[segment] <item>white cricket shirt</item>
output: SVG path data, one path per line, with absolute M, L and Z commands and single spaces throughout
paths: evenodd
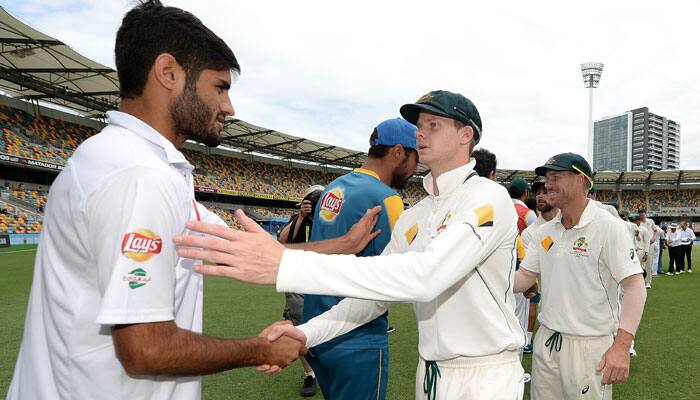
M 520 266 L 540 276 L 541 308 L 538 318 L 540 322 L 549 328 L 566 334 L 584 336 L 602 336 L 612 334 L 616 331 L 619 321 L 618 285 L 624 278 L 642 272 L 629 232 L 622 222 L 589 200 L 578 224 L 570 229 L 565 229 L 561 222 L 561 215 L 538 228 Z
M 202 330 L 202 277 L 190 269 L 195 261 L 178 258 L 172 239 L 174 235 L 187 233 L 184 227 L 188 220 L 197 219 L 200 214 L 195 207 L 191 172 L 193 168 L 168 140 L 142 121 L 128 114 L 108 111 L 108 127 L 79 146 L 51 187 L 37 255 L 23 338 L 7 399 L 198 399 L 200 395 L 200 378 L 134 377 L 127 375 L 116 356 L 111 334 L 112 325 L 174 320 L 178 327 L 198 332 Z
M 525 344 L 525 335 L 514 313 L 513 281 L 516 258 L 515 248 L 517 215 L 506 189 L 491 180 L 473 175 L 473 162 L 443 174 L 436 178 L 440 196 L 434 196 L 432 175 L 428 174 L 422 182 L 429 196 L 401 215 L 394 228 L 391 240 L 380 257 L 357 257 L 350 255 L 324 255 L 297 250 L 285 250 L 277 277 L 277 291 L 333 295 L 388 301 L 413 301 L 419 329 L 419 353 L 425 360 L 447 360 L 462 356 L 474 357 L 497 354 L 507 350 L 515 351 Z M 335 307 L 341 310 L 335 319 L 326 317 L 325 325 L 344 324 L 342 320 L 356 318 L 352 326 L 361 325 L 386 308 L 381 303 L 346 299 Z M 320 317 L 332 315 L 335 308 Z M 356 307 L 347 307 L 348 302 Z

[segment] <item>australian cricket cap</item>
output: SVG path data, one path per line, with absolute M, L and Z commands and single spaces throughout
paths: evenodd
M 420 112 L 424 112 L 456 120 L 468 125 L 474 129 L 474 134 L 475 144 L 480 141 L 482 134 L 482 123 L 480 115 L 476 107 L 472 101 L 460 94 L 442 90 L 435 90 L 424 95 L 413 104 L 405 104 L 400 109 L 401 115 L 409 122 L 415 125 L 417 123 Z
M 578 174 L 582 174 L 589 182 L 589 188 L 593 186 L 592 172 L 589 163 L 581 156 L 574 153 L 562 153 L 554 156 L 547 160 L 545 164 L 535 169 L 535 173 L 539 176 L 545 176 L 548 170 L 561 171 L 570 171 Z

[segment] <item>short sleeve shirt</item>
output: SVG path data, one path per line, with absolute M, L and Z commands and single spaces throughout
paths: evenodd
M 538 320 L 548 328 L 567 334 L 585 336 L 602 336 L 614 333 L 619 323 L 618 285 L 624 278 L 642 272 L 632 241 L 627 229 L 621 221 L 589 201 L 577 225 L 568 230 L 561 224 L 561 215 L 541 226 L 536 232 L 526 251 L 526 255 L 521 267 L 540 275 L 542 299 Z

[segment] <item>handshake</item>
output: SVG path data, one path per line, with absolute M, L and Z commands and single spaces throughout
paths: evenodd
M 264 364 L 258 365 L 255 369 L 270 376 L 279 373 L 296 359 L 306 354 L 307 350 L 306 346 L 307 338 L 303 332 L 292 325 L 291 321 L 286 320 L 276 322 L 266 328 L 259 334 L 259 338 L 267 345 L 264 347 L 263 356 Z

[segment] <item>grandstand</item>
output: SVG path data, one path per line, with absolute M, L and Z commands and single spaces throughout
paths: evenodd
M 0 89 L 6 93 L 0 97 L 0 181 L 4 183 L 0 188 L 0 232 L 15 234 L 37 234 L 41 227 L 41 217 L 47 198 L 48 186 L 80 143 L 97 133 L 104 125 L 104 113 L 118 106 L 118 83 L 115 71 L 79 54 L 61 42 L 37 31 L 17 20 L 0 7 L 0 20 L 8 29 L 0 32 L 4 52 L 0 60 Z M 314 184 L 325 184 L 366 161 L 366 153 L 293 136 L 231 117 L 224 123 L 223 146 L 213 150 L 188 142 L 182 152 L 195 167 L 194 176 L 196 196 L 229 223 L 235 225 L 233 210 L 242 208 L 273 233 L 291 215 L 305 188 Z M 602 201 L 616 201 L 622 209 L 635 210 L 643 206 L 664 220 L 684 219 L 694 222 L 700 221 L 700 171 L 611 172 L 602 171 L 593 176 Z M 412 206 L 425 195 L 420 180 L 415 177 L 402 192 L 405 202 Z M 517 176 L 531 182 L 536 178 L 533 171 L 513 170 L 497 170 L 497 180 L 505 185 Z M 418 176 L 428 173 L 424 166 L 419 166 Z M 58 111 L 57 105 L 71 112 Z

